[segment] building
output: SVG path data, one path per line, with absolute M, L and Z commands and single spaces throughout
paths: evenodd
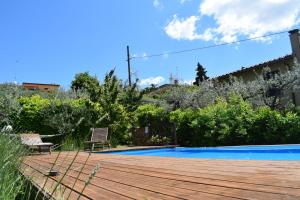
M 297 29 L 289 31 L 290 40 L 292 49 L 292 53 L 275 59 L 258 64 L 248 67 L 243 67 L 239 70 L 223 75 L 216 77 L 215 79 L 222 83 L 222 82 L 229 81 L 231 76 L 233 76 L 243 80 L 245 82 L 256 80 L 257 74 L 261 74 L 265 71 L 262 70 L 267 67 L 271 70 L 270 71 L 269 73 L 263 75 L 267 78 L 269 78 L 273 76 L 271 75 L 277 74 L 281 74 L 286 72 L 291 69 L 291 67 L 295 65 L 295 61 L 296 62 L 300 63 L 300 36 L 299 29 Z M 289 94 L 290 98 L 295 105 L 300 106 L 300 91 L 291 91 Z
M 59 89 L 60 85 L 54 84 L 50 84 L 34 83 L 23 83 L 22 86 L 24 89 L 31 90 L 36 90 L 46 92 L 51 92 L 55 91 Z

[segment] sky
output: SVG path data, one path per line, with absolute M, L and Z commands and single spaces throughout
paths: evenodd
M 86 71 L 102 80 L 108 71 L 115 68 L 117 76 L 124 81 L 128 79 L 126 56 L 126 45 L 130 46 L 132 73 L 133 79 L 139 78 L 140 87 L 145 87 L 152 83 L 160 85 L 169 82 L 170 73 L 182 83 L 191 83 L 195 78 L 195 69 L 198 62 L 206 68 L 208 77 L 214 77 L 269 60 L 292 53 L 288 33 L 260 39 L 218 47 L 177 54 L 170 54 L 169 52 L 196 48 L 241 40 L 300 27 L 300 7 L 299 0 L 254 0 L 250 1 L 238 0 L 110 0 L 0 0 L 0 83 L 11 82 L 21 83 L 26 82 L 51 83 L 59 84 L 68 90 L 75 74 Z M 157 57 L 147 57 L 154 54 L 162 54 Z

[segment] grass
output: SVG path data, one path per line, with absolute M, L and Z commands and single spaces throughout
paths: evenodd
M 0 133 L 0 199 L 8 200 L 12 199 L 16 199 L 17 196 L 21 196 L 25 194 L 25 179 L 20 175 L 19 170 L 20 165 L 22 161 L 22 157 L 27 153 L 26 149 L 21 144 L 19 140 L 15 138 L 11 138 L 8 134 Z
M 40 190 L 34 187 L 30 181 L 30 177 L 23 177 L 19 170 L 21 166 L 23 157 L 27 155 L 29 151 L 21 144 L 20 140 L 16 137 L 9 136 L 9 134 L 3 133 L 0 132 L 0 200 L 11 200 L 20 199 L 24 200 L 37 199 L 44 199 L 42 191 L 43 190 L 47 191 L 49 188 L 45 187 L 48 180 L 48 176 L 46 179 Z M 71 159 L 71 163 L 66 166 L 66 170 L 60 169 L 62 173 L 62 176 L 59 181 L 55 183 L 54 188 L 48 193 L 52 195 L 55 193 L 56 198 L 60 200 L 68 199 L 69 195 L 67 196 L 64 194 L 65 190 L 64 186 L 62 184 L 64 179 L 67 175 L 77 157 L 79 151 L 78 146 L 74 148 L 77 149 L 77 152 L 73 158 Z M 101 167 L 98 163 L 95 168 L 87 179 L 82 189 L 79 193 L 79 197 L 82 195 L 85 189 L 90 183 L 90 182 Z M 79 180 L 79 176 L 86 165 L 89 158 L 91 154 L 87 154 L 87 157 L 81 169 L 79 174 L 75 180 L 71 187 L 73 189 L 77 181 Z M 66 144 L 62 146 L 62 149 L 74 150 L 73 141 L 68 140 Z M 60 157 L 60 151 L 52 166 L 52 168 L 55 166 L 60 166 L 58 163 L 58 157 Z M 66 160 L 63 158 L 63 162 Z
M 71 151 L 82 150 L 84 149 L 84 145 L 82 141 L 80 141 L 77 139 L 76 139 L 71 136 L 67 136 L 64 140 L 61 146 L 61 150 L 64 151 Z

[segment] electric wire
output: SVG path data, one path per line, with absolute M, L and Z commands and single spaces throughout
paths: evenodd
M 206 49 L 218 47 L 228 45 L 235 44 L 252 40 L 255 40 L 263 38 L 269 37 L 286 33 L 290 31 L 291 30 L 286 30 L 288 31 L 284 31 L 272 33 L 265 35 L 254 37 L 238 40 L 239 41 L 228 42 L 217 44 L 205 46 L 200 47 L 196 48 L 187 49 L 176 51 L 172 51 L 161 53 L 147 55 L 141 56 L 132 56 L 130 59 L 150 58 L 154 57 L 158 57 L 168 55 L 184 53 L 194 51 Z

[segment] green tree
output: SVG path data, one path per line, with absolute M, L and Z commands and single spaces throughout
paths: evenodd
M 196 70 L 197 72 L 195 82 L 192 84 L 199 86 L 201 82 L 204 82 L 202 81 L 206 80 L 210 78 L 206 75 L 207 72 L 203 66 L 198 62 L 197 64 L 197 68 Z
M 110 72 L 105 75 L 104 83 L 103 83 L 100 94 L 101 92 L 100 104 L 104 107 L 109 107 L 114 104 L 117 103 L 120 92 L 120 82 L 114 73 L 114 70 L 111 70 Z
M 101 87 L 101 98 L 99 98 L 99 103 L 102 108 L 102 112 L 106 116 L 101 123 L 100 126 L 108 126 L 110 134 L 109 137 L 112 145 L 122 143 L 126 143 L 128 137 L 127 131 L 129 128 L 129 120 L 127 117 L 127 113 L 125 108 L 120 102 L 121 88 L 121 84 L 119 80 L 115 74 L 113 69 L 110 72 L 106 74 L 103 84 Z
M 141 100 L 143 96 L 144 92 L 140 92 L 137 87 L 137 84 L 138 80 L 136 80 L 136 82 L 130 87 L 129 87 L 125 85 L 123 88 L 122 94 L 120 100 L 121 102 L 125 107 L 128 112 L 132 112 L 135 111 L 140 104 Z
M 89 95 L 91 100 L 94 102 L 99 98 L 100 91 L 101 89 L 100 84 L 97 78 L 98 77 L 93 77 L 87 72 L 83 72 L 85 73 L 80 73 L 75 75 L 75 79 L 72 81 L 71 85 L 71 89 L 77 92 L 80 90 L 86 91 Z

